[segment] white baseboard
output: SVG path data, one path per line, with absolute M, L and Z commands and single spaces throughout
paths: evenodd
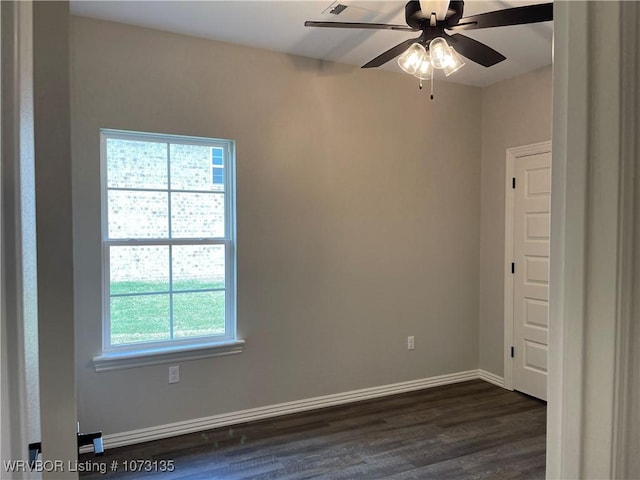
M 196 432 L 289 414 L 349 403 L 455 383 L 476 379 L 481 379 L 500 386 L 504 383 L 502 378 L 482 370 L 471 370 L 461 372 L 375 387 L 305 399 L 195 419 L 118 433 L 103 435 L 104 448 L 113 448 Z M 81 449 L 81 453 L 92 452 L 92 447 L 88 446 Z
M 500 387 L 505 388 L 504 378 L 487 371 L 480 369 L 478 371 L 478 378 L 487 382 L 491 383 Z

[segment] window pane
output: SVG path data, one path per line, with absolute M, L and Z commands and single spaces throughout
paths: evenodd
M 171 190 L 193 190 L 204 191 L 221 190 L 220 185 L 214 185 L 212 178 L 212 147 L 195 145 L 182 145 L 170 144 L 171 162 Z
M 213 148 L 212 151 L 212 159 L 213 165 L 223 166 L 223 155 L 224 153 L 222 148 Z
M 225 315 L 225 291 L 217 292 L 189 293 L 175 293 L 173 299 L 174 323 L 174 336 L 178 338 L 197 337 L 211 335 L 221 335 L 225 333 L 225 325 L 224 321 Z
M 108 188 L 147 188 L 166 189 L 168 176 L 167 155 L 167 143 L 162 143 L 124 140 L 118 139 L 107 139 L 106 143 Z
M 111 345 L 166 340 L 170 339 L 169 321 L 170 315 L 169 294 L 153 295 L 118 297 L 112 297 L 110 302 L 111 334 Z
M 195 238 L 224 237 L 224 194 L 202 193 L 172 193 L 172 238 Z
M 130 191 L 108 191 L 108 222 L 109 238 L 166 238 L 168 234 L 168 216 L 167 193 Z
M 222 168 L 214 167 L 212 173 L 212 178 L 214 185 L 220 185 L 222 188 L 224 185 L 224 172 Z
M 167 292 L 169 288 L 169 246 L 139 246 L 134 247 L 122 246 L 115 246 L 110 248 L 110 294 L 146 293 L 151 292 Z
M 202 245 L 192 245 L 188 246 L 174 246 L 172 256 L 173 290 L 192 290 L 203 289 L 224 288 L 225 284 L 225 247 L 222 245 L 208 246 Z

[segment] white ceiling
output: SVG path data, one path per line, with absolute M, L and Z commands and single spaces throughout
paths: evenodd
M 404 1 L 339 0 L 349 7 L 338 17 L 327 12 L 334 0 L 262 1 L 237 0 L 233 1 L 100 1 L 71 0 L 71 11 L 74 15 L 91 17 L 288 53 L 361 66 L 384 51 L 408 38 L 417 37 L 419 32 L 409 32 L 318 28 L 304 27 L 304 20 L 349 21 L 404 24 Z M 506 60 L 488 69 L 467 60 L 465 67 L 447 79 L 453 82 L 478 86 L 485 86 L 551 64 L 553 21 L 533 25 L 503 27 L 461 32 L 492 47 L 506 56 Z M 546 0 L 466 0 L 464 8 L 464 16 L 522 5 L 544 3 Z M 395 60 L 380 68 L 400 72 Z M 445 80 L 438 71 L 437 79 Z

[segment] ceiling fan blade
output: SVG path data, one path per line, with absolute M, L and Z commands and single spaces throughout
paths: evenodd
M 506 59 L 506 57 L 490 47 L 469 37 L 459 34 L 455 34 L 448 36 L 450 43 L 458 53 L 475 62 L 486 67 L 492 66 Z
M 369 68 L 378 67 L 386 63 L 401 54 L 414 43 L 416 43 L 422 37 L 415 39 L 409 39 L 399 44 L 384 52 L 366 64 L 361 67 L 363 68 Z
M 312 21 L 305 21 L 305 26 L 312 27 L 344 28 L 361 29 L 397 30 L 406 31 L 417 31 L 417 29 L 404 25 L 383 24 L 377 23 L 340 22 Z
M 553 3 L 546 3 L 544 4 L 532 5 L 517 7 L 485 13 L 467 17 L 460 19 L 459 24 L 447 28 L 453 30 L 467 30 L 505 26 L 544 22 L 553 20 Z

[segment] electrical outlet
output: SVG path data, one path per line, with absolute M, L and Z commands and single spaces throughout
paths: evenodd
M 170 384 L 175 383 L 179 383 L 180 381 L 180 373 L 179 366 L 170 366 L 169 369 L 169 378 L 168 383 Z
M 414 336 L 408 336 L 407 339 L 407 349 L 409 350 L 413 350 L 415 349 Z

